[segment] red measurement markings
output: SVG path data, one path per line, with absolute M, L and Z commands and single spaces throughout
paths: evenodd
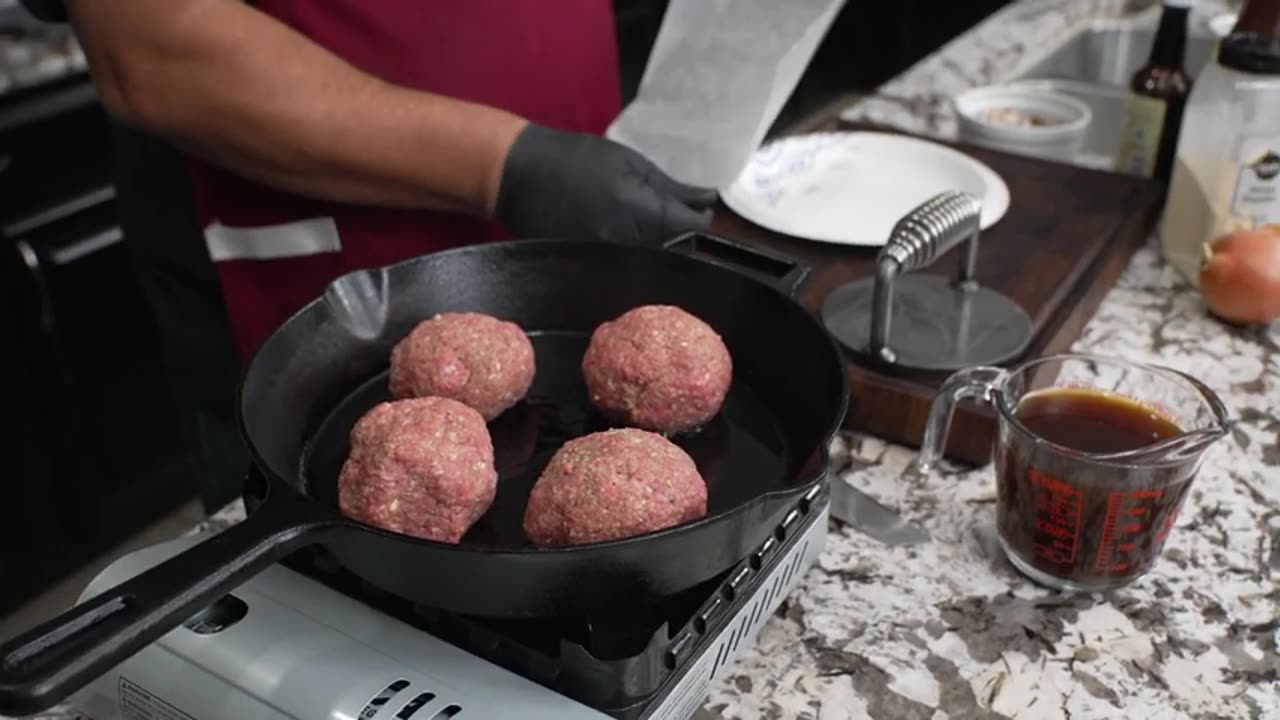
M 1175 523 L 1181 508 L 1178 507 L 1168 514 L 1166 521 L 1160 531 L 1156 536 L 1156 541 L 1160 542 L 1164 540 L 1172 529 Z
M 1139 544 L 1135 538 L 1148 529 L 1152 510 L 1151 503 L 1163 497 L 1163 490 L 1118 491 L 1110 493 L 1097 556 L 1095 563 L 1098 570 L 1110 572 L 1123 572 L 1131 567 L 1132 554 L 1139 549 Z M 1168 531 L 1167 525 L 1159 537 Z
M 1037 556 L 1053 563 L 1067 565 L 1073 563 L 1078 549 L 1084 498 L 1080 490 L 1064 482 L 1031 469 L 1029 473 L 1036 512 L 1036 530 L 1033 548 Z

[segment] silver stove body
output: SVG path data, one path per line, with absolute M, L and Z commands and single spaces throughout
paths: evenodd
M 451 645 L 285 567 L 276 564 L 79 692 L 71 702 L 94 720 L 440 720 L 457 717 L 461 720 L 607 720 L 610 716 Z M 686 720 L 703 704 L 712 683 L 722 676 L 816 560 L 825 543 L 828 509 L 825 496 L 795 527 L 788 528 L 778 559 L 759 568 L 764 576 L 750 595 L 733 599 L 731 610 L 705 626 L 711 642 L 699 642 L 700 651 L 685 662 L 669 692 L 643 716 L 648 720 Z M 154 546 L 121 558 L 95 579 L 85 591 L 85 599 L 175 554 L 201 539 L 194 536 Z

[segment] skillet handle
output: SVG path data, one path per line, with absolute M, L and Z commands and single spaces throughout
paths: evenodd
M 701 232 L 691 232 L 676 237 L 662 245 L 667 249 L 699 257 L 715 264 L 750 276 L 763 281 L 789 296 L 793 296 L 812 268 L 800 261 L 775 251 L 755 247 L 719 236 Z
M 262 506 L 242 522 L 124 582 L 97 595 L 57 617 L 0 646 L 0 716 L 22 716 L 42 711 L 60 702 L 202 610 L 230 590 L 297 548 L 317 542 L 321 536 L 339 527 L 340 521 L 316 508 L 290 488 L 277 483 Z

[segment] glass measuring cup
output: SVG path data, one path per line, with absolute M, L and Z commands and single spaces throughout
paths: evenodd
M 1064 354 L 1032 360 L 1012 370 L 980 366 L 957 372 L 946 381 L 933 403 L 915 470 L 928 472 L 941 458 L 954 408 L 961 399 L 976 399 L 995 407 L 999 431 L 992 451 L 997 483 L 997 531 L 1005 553 L 1018 570 L 1040 584 L 1062 590 L 1093 591 L 1125 584 L 1146 573 L 1159 555 L 1206 450 L 1228 431 L 1228 415 L 1220 399 L 1199 380 L 1170 369 L 1088 354 Z

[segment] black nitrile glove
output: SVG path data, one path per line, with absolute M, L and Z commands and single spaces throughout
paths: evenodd
M 496 202 L 495 216 L 518 238 L 553 238 L 658 245 L 685 231 L 706 229 L 710 223 L 716 190 L 697 188 L 675 181 L 639 153 L 603 137 L 561 131 L 530 123 L 517 137 L 507 157 Z

